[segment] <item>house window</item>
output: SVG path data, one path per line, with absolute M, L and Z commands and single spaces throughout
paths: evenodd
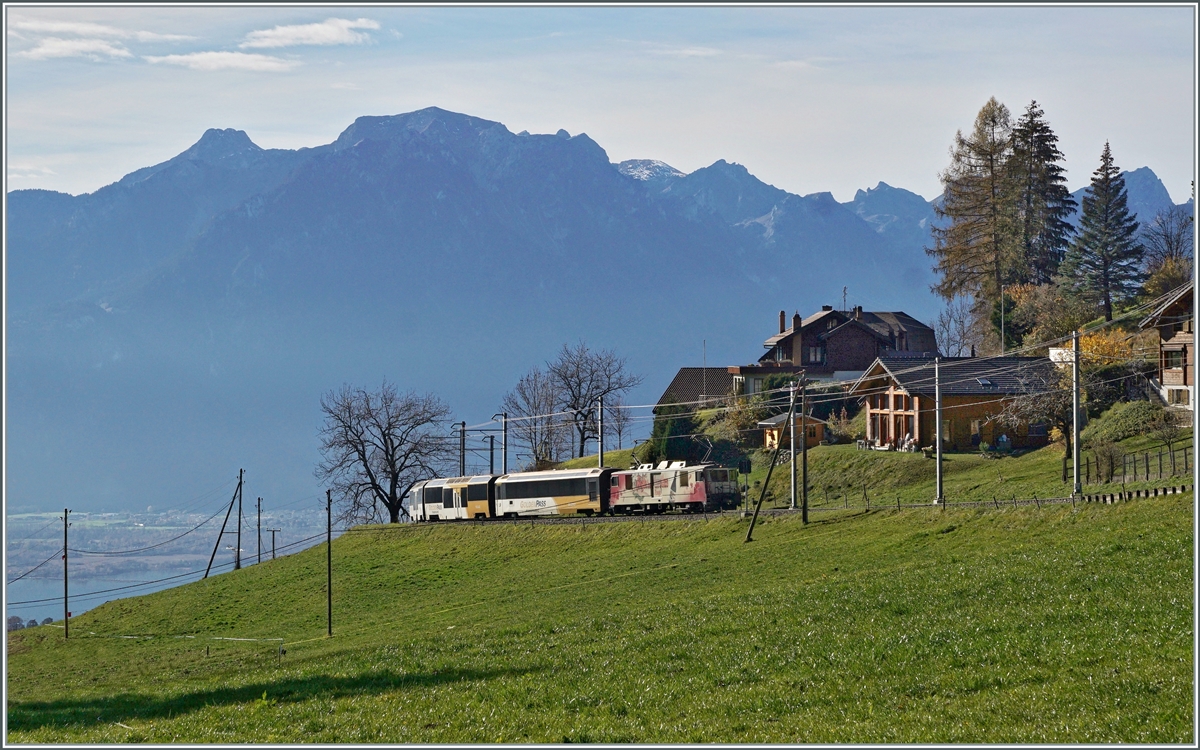
M 808 356 L 807 361 L 810 363 L 823 363 L 825 358 L 825 350 L 824 346 L 808 346 Z
M 977 436 L 981 434 L 981 420 L 975 419 L 971 421 L 971 432 L 972 436 Z
M 1164 350 L 1164 367 L 1167 369 L 1182 369 L 1184 365 L 1184 350 Z
M 1189 394 L 1189 390 L 1185 388 L 1172 388 L 1167 390 L 1168 403 L 1172 405 L 1179 405 L 1186 406 L 1190 403 Z
M 1047 435 L 1047 425 L 1043 422 L 1038 422 L 1030 424 L 1028 434 L 1032 437 L 1043 437 Z

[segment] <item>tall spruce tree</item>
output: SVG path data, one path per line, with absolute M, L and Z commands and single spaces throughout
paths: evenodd
M 978 113 L 972 133 L 968 136 L 956 132 L 950 166 L 938 175 L 943 187 L 942 201 L 934 207 L 940 224 L 932 228 L 933 246 L 925 251 L 936 259 L 935 270 L 941 278 L 932 289 L 947 300 L 962 295 L 974 296 L 977 304 L 998 300 L 1000 287 L 1009 282 L 1021 259 L 1014 237 L 1013 215 L 1007 163 L 1012 152 L 1011 117 L 1008 108 L 992 96 Z
M 1135 297 L 1144 278 L 1141 269 L 1144 251 L 1137 238 L 1139 224 L 1129 212 L 1124 178 L 1115 164 L 1110 147 L 1107 141 L 1102 152 L 1100 166 L 1093 174 L 1090 187 L 1083 197 L 1080 230 L 1067 252 L 1061 267 L 1062 278 L 1073 292 L 1097 303 L 1102 307 L 1106 321 L 1111 321 L 1114 301 L 1119 303 Z
M 1077 205 L 1066 184 L 1063 162 L 1065 158 L 1057 146 L 1058 138 L 1044 118 L 1044 111 L 1032 100 L 1012 131 L 1011 155 L 1007 163 L 1020 248 L 1024 260 L 1020 281 L 1041 284 L 1051 283 L 1069 245 L 1074 229 L 1066 220 L 1074 213 Z

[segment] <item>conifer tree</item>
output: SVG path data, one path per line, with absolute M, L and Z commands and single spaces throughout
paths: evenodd
M 1014 240 L 1010 179 L 1006 165 L 1011 153 L 1011 117 L 1007 107 L 992 97 L 978 113 L 972 133 L 965 137 L 960 130 L 956 135 L 949 167 L 939 175 L 943 188 L 942 202 L 934 207 L 940 223 L 932 228 L 933 246 L 925 251 L 936 259 L 935 270 L 941 278 L 932 289 L 947 300 L 964 294 L 974 297 L 977 304 L 998 299 L 1000 287 L 1009 282 L 1013 269 L 1020 264 L 1019 248 Z
M 1076 293 L 1101 305 L 1106 321 L 1111 321 L 1114 301 L 1119 303 L 1132 298 L 1138 293 L 1143 277 L 1141 270 L 1144 251 L 1137 238 L 1139 224 L 1128 210 L 1124 178 L 1115 164 L 1107 141 L 1102 152 L 1100 166 L 1093 174 L 1090 187 L 1083 197 L 1080 231 L 1068 250 L 1061 268 L 1063 281 Z
M 1019 242 L 1024 264 L 1019 281 L 1041 285 L 1051 282 L 1063 258 L 1074 230 L 1066 219 L 1076 210 L 1076 203 L 1066 185 L 1065 170 L 1061 164 L 1065 157 L 1057 147 L 1058 138 L 1044 118 L 1044 112 L 1033 100 L 1012 130 L 1012 153 L 1008 163 L 1013 206 L 1016 213 Z

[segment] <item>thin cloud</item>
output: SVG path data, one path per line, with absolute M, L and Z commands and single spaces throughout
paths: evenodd
M 87 57 L 98 61 L 103 55 L 112 58 L 129 58 L 134 56 L 122 46 L 102 39 L 65 39 L 50 37 L 39 40 L 36 46 L 31 49 L 13 53 L 14 57 L 38 60 L 75 57 Z
M 681 48 L 672 48 L 655 50 L 654 54 L 679 57 L 709 57 L 722 54 L 722 50 L 704 47 L 683 47 Z
M 102 24 L 83 22 L 50 21 L 31 19 L 16 19 L 10 23 L 11 28 L 34 33 L 71 34 L 83 37 L 100 37 L 133 38 L 139 41 L 182 41 L 191 40 L 195 37 L 185 35 L 167 34 L 137 30 L 128 30 Z
M 298 62 L 270 56 L 250 53 L 214 51 L 161 56 L 148 56 L 144 58 L 150 63 L 176 65 L 200 71 L 239 70 L 262 72 L 282 72 L 290 70 L 298 65 Z
M 331 18 L 319 23 L 297 25 L 277 26 L 270 29 L 253 31 L 248 34 L 245 41 L 238 46 L 242 48 L 274 48 L 303 45 L 331 45 L 360 44 L 370 40 L 370 35 L 354 30 L 359 29 L 378 30 L 381 24 L 373 20 L 365 18 L 355 20 Z

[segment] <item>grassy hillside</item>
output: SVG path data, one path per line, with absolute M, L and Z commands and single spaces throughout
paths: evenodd
M 766 520 L 745 545 L 746 520 L 733 518 L 564 525 L 447 525 L 390 527 L 349 533 L 334 542 L 334 637 L 325 638 L 324 547 L 153 595 L 105 604 L 72 621 L 71 641 L 63 642 L 61 629 L 44 627 L 8 634 L 8 742 L 900 742 L 1192 742 L 1193 503 L 1191 494 L 1102 506 L 828 513 L 806 528 L 794 517 Z M 210 640 L 211 636 L 286 639 L 286 656 L 270 641 Z

